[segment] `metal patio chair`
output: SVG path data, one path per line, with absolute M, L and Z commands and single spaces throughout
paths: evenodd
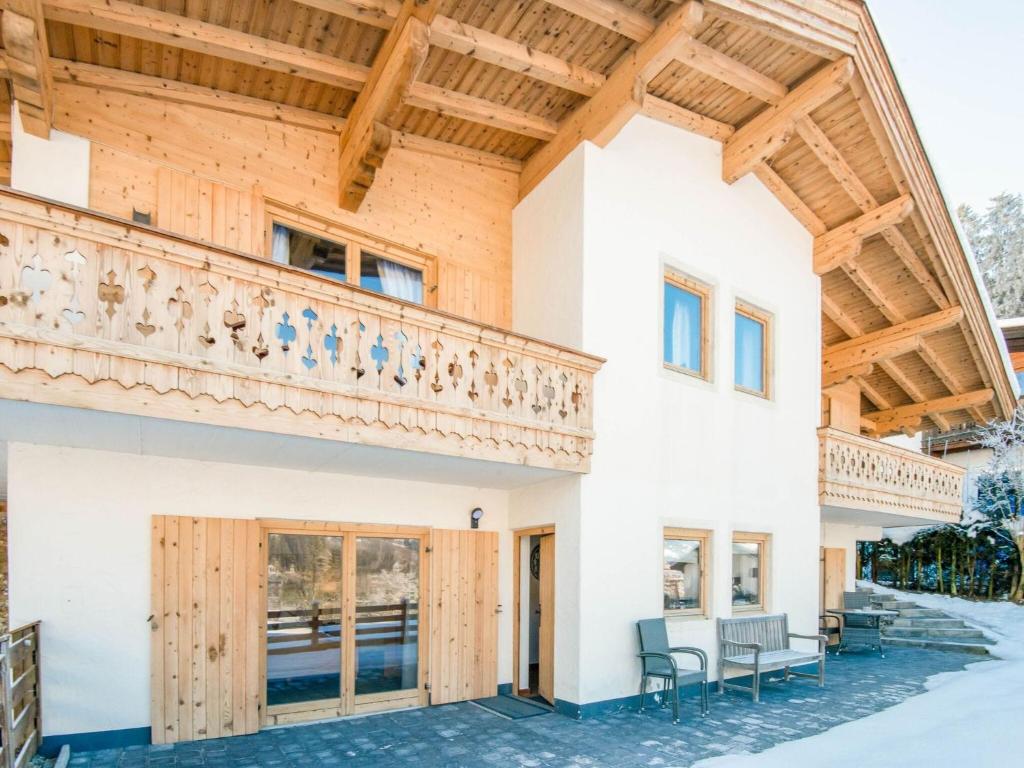
M 670 690 L 673 709 L 673 723 L 679 723 L 679 686 L 699 684 L 701 689 L 701 716 L 706 715 L 708 711 L 707 655 L 703 650 L 695 647 L 669 647 L 665 618 L 638 620 L 637 625 L 640 644 L 640 657 L 642 665 L 642 674 L 640 686 L 640 712 L 644 712 L 648 678 L 663 679 L 663 707 Z M 674 656 L 677 652 L 698 657 L 700 669 L 680 668 Z
M 881 638 L 881 616 L 873 615 L 856 616 L 848 613 L 843 615 L 843 628 L 840 645 L 837 653 L 844 650 L 848 650 L 850 646 L 861 646 L 869 648 L 877 648 L 882 658 L 884 658 L 884 651 Z M 843 604 L 845 610 L 871 609 L 871 593 L 863 592 L 844 592 Z

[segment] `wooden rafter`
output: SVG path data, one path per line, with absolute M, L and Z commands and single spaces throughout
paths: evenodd
M 588 96 L 595 94 L 605 82 L 603 75 L 492 33 L 439 15 L 432 23 L 430 29 L 430 43 L 440 48 L 472 57 L 568 90 Z
M 51 58 L 51 66 L 54 80 L 58 85 L 66 83 L 103 91 L 114 91 L 200 107 L 337 135 L 344 129 L 346 119 L 315 111 L 183 82 L 102 66 Z M 518 161 L 491 153 L 464 147 L 433 139 L 395 131 L 392 135 L 392 146 L 400 146 L 410 150 L 519 173 L 521 165 Z
M 878 201 L 862 182 L 849 164 L 816 123 L 808 116 L 797 122 L 796 128 L 799 136 L 863 213 L 867 214 L 880 207 Z M 882 228 L 881 233 L 910 271 L 940 309 L 950 306 L 949 301 L 919 257 L 898 228 L 893 225 Z
M 11 81 L 13 99 L 17 100 L 22 127 L 26 132 L 47 140 L 52 123 L 53 105 L 53 91 L 52 78 L 49 67 L 49 52 L 40 0 L 8 0 L 4 5 L 2 36 L 4 44 L 3 59 Z
M 814 271 L 821 276 L 856 258 L 859 254 L 864 240 L 882 232 L 905 219 L 913 209 L 913 199 L 908 195 L 903 195 L 883 205 L 870 210 L 857 218 L 816 237 L 814 245 Z
M 651 118 L 718 141 L 725 141 L 734 131 L 731 125 L 717 121 L 646 92 L 643 97 L 642 113 Z
M 759 163 L 754 167 L 753 173 L 809 232 L 817 237 L 823 235 L 828 231 L 824 223 L 810 208 L 785 182 L 767 163 Z
M 655 30 L 657 23 L 647 15 L 615 0 L 547 0 L 548 3 L 638 42 L 646 40 Z
M 384 29 L 390 29 L 401 9 L 401 0 L 295 0 L 301 4 L 313 8 L 355 20 L 362 23 Z
M 676 56 L 680 44 L 691 38 L 703 20 L 703 5 L 695 0 L 689 0 L 671 12 L 652 34 L 627 54 L 616 66 L 600 90 L 562 122 L 555 137 L 531 156 L 524 166 L 520 181 L 520 198 L 524 197 L 581 142 L 590 140 L 599 146 L 607 144 L 630 118 L 642 110 L 648 81 L 659 72 Z
M 515 109 L 463 93 L 421 82 L 411 83 L 405 102 L 410 106 L 424 109 L 531 137 L 543 140 L 550 140 L 556 136 L 558 129 L 556 122 L 531 113 Z
M 680 50 L 678 58 L 683 64 L 706 74 L 742 92 L 771 104 L 779 104 L 786 96 L 789 90 L 786 86 L 762 74 L 756 70 L 717 50 L 694 39 L 687 42 Z
M 773 155 L 787 143 L 795 131 L 795 123 L 839 94 L 847 85 L 854 73 L 853 62 L 847 57 L 826 66 L 788 93 L 785 98 L 763 110 L 741 127 L 725 144 L 723 151 L 723 179 L 729 183 L 733 183 Z
M 377 169 L 381 166 L 390 146 L 392 123 L 404 103 L 428 53 L 428 27 L 437 9 L 437 0 L 418 5 L 414 0 L 406 0 L 397 20 L 388 33 L 376 56 L 368 77 L 351 110 L 339 143 L 339 206 L 350 211 L 357 211 L 371 186 Z
M 890 359 L 917 350 L 923 336 L 954 326 L 963 319 L 963 310 L 959 307 L 951 307 L 946 309 L 887 328 L 850 339 L 828 347 L 823 351 L 822 360 L 823 370 L 827 372 Z
M 927 416 L 961 410 L 986 404 L 994 398 L 993 389 L 986 388 L 965 393 L 925 401 L 864 414 L 864 418 L 873 422 L 879 432 L 899 430 L 903 422 Z

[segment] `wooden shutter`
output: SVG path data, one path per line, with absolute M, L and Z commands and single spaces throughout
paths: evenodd
M 498 536 L 496 532 L 484 531 L 434 529 L 431 534 L 430 591 L 431 612 L 430 623 L 430 699 L 432 705 L 492 696 L 497 693 Z
M 166 516 L 152 517 L 152 639 L 151 680 L 152 742 L 160 744 L 258 732 L 260 717 L 262 655 L 259 642 L 266 615 L 262 589 L 262 532 L 256 521 Z
M 246 253 L 263 256 L 266 221 L 265 201 L 258 188 L 245 191 L 162 166 L 158 169 L 157 186 L 157 217 L 154 223 L 162 229 Z

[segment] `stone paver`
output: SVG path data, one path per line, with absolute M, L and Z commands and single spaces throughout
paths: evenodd
M 818 689 L 812 680 L 762 685 L 762 703 L 757 705 L 741 693 L 711 694 L 711 714 L 701 719 L 696 696 L 688 696 L 683 705 L 683 722 L 673 726 L 669 710 L 648 709 L 644 714 L 623 710 L 577 721 L 554 713 L 512 722 L 467 703 L 264 731 L 256 735 L 157 747 L 139 747 L 74 754 L 71 764 L 79 768 L 294 768 L 446 766 L 482 766 L 595 768 L 678 767 L 720 754 L 761 751 L 778 743 L 808 736 L 894 705 L 923 691 L 925 678 L 935 673 L 960 669 L 978 658 L 957 653 L 911 649 L 888 649 L 884 661 L 875 654 L 848 654 L 828 661 L 826 689 Z

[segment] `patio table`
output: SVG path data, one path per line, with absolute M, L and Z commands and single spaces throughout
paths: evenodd
M 899 616 L 897 610 L 852 608 L 850 609 L 827 609 L 826 613 L 843 617 L 843 628 L 841 635 L 840 644 L 837 653 L 847 649 L 851 645 L 877 645 L 881 651 L 880 631 L 882 618 Z M 851 616 L 868 618 L 872 626 L 869 628 L 851 627 L 848 633 L 846 618 Z M 858 638 L 852 643 L 848 642 L 851 637 Z M 870 634 L 871 639 L 869 642 L 865 636 Z

